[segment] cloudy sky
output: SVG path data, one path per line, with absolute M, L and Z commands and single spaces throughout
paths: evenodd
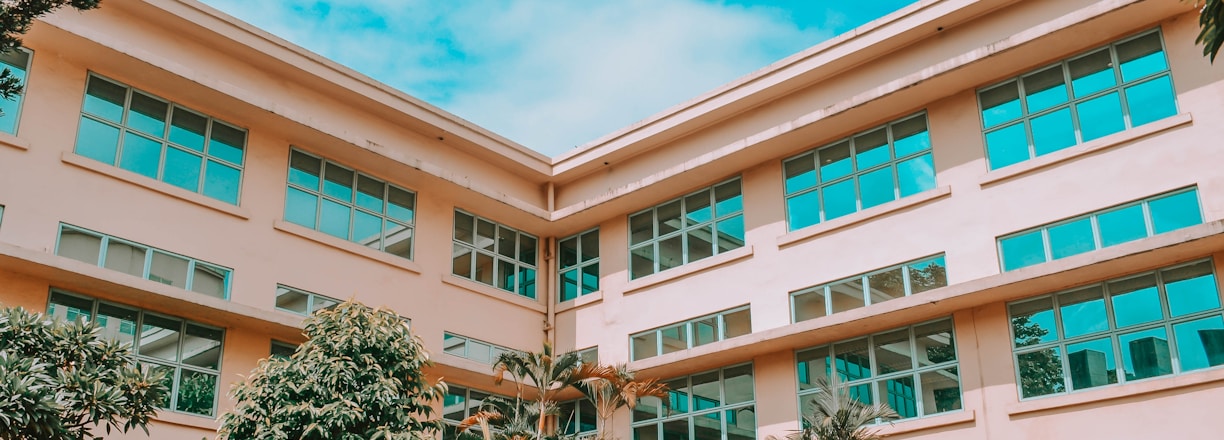
M 484 0 L 462 1 L 409 0 L 203 0 L 207 4 L 408 93 L 549 156 L 555 156 L 635 122 L 902 7 L 913 0 Z

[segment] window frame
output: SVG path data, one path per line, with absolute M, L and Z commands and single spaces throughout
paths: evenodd
M 538 236 L 455 207 L 452 225 L 452 242 L 450 262 L 451 275 L 493 287 L 501 291 L 538 301 L 540 290 L 538 285 L 541 242 Z M 479 227 L 481 221 L 492 224 L 493 232 L 492 249 L 477 248 L 475 242 L 480 238 Z M 462 241 L 458 236 L 458 223 L 459 215 L 472 217 L 472 243 Z M 478 279 L 477 264 L 479 254 L 491 258 L 490 277 L 493 283 L 487 283 Z M 505 256 L 500 248 L 501 233 L 503 229 L 515 234 L 514 257 Z M 464 254 L 469 255 L 468 277 L 455 272 L 456 249 L 461 247 Z M 501 271 L 502 263 L 512 264 L 515 271 L 513 275 L 513 289 L 508 289 L 498 285 L 502 278 Z M 530 264 L 522 260 L 524 246 L 524 235 L 534 241 Z M 530 270 L 531 280 L 527 283 L 520 275 Z
M 113 241 L 135 248 L 143 248 L 145 253 L 141 279 L 152 281 L 172 287 L 195 293 L 228 301 L 231 295 L 234 270 L 228 267 L 129 240 L 77 226 L 61 222 L 57 234 L 54 253 L 57 257 L 67 258 L 77 261 L 82 261 L 71 257 L 60 254 L 62 237 L 65 229 L 70 229 L 80 234 L 92 236 L 99 239 L 99 248 L 97 260 L 93 265 L 110 271 L 136 276 L 126 272 L 107 268 L 105 264 L 108 250 L 108 244 Z M 178 287 L 150 278 L 152 269 L 153 257 L 155 253 L 160 253 L 187 261 L 186 278 L 184 282 L 184 287 Z M 223 280 L 223 294 L 219 297 L 206 293 L 193 290 L 196 269 L 200 264 L 206 268 L 225 272 Z
M 680 350 L 685 350 L 752 333 L 751 308 L 750 303 L 740 306 L 682 321 L 672 323 L 628 335 L 630 362 L 671 354 L 664 352 L 663 331 L 680 326 L 684 327 L 685 340 L 687 347 Z M 741 335 L 727 336 L 727 328 L 726 315 L 747 311 L 749 332 Z M 702 344 L 696 344 L 694 325 L 711 318 L 715 318 L 718 326 L 715 333 L 715 340 Z M 640 358 L 636 357 L 634 339 L 640 336 L 645 336 L 654 334 L 656 354 Z
M 744 222 L 745 211 L 743 201 L 744 197 L 742 176 L 737 176 L 714 183 L 703 188 L 663 202 L 628 215 L 627 254 L 630 280 L 640 279 L 738 249 L 747 245 L 747 229 L 745 224 L 743 242 L 721 251 L 722 236 L 719 232 L 718 225 L 728 222 L 733 222 L 738 216 L 740 223 Z M 710 243 L 711 255 L 690 260 L 688 233 L 707 227 L 712 231 Z M 708 192 L 709 198 L 710 219 L 689 224 L 687 202 L 688 198 Z M 738 192 L 739 204 L 739 209 L 724 214 L 719 211 L 718 206 L 717 189 L 733 182 L 736 182 Z M 678 218 L 683 225 L 675 230 L 660 234 L 658 209 L 679 202 Z M 660 247 L 662 242 L 681 237 L 680 248 L 681 262 L 673 267 L 662 268 Z M 634 276 L 634 251 L 648 247 L 652 250 L 651 271 L 640 276 Z M 633 218 L 649 213 L 651 225 L 651 237 L 635 243 L 633 235 Z
M 850 310 L 882 303 L 888 301 L 875 302 L 871 301 L 871 295 L 867 294 L 870 290 L 870 276 L 889 272 L 901 268 L 904 291 L 903 298 L 918 294 L 913 292 L 914 288 L 911 274 L 910 267 L 921 264 L 932 263 L 938 260 L 942 262 L 941 266 L 944 270 L 944 284 L 919 293 L 948 286 L 947 262 L 945 253 L 937 253 L 898 264 L 829 282 L 819 284 L 790 292 L 789 297 L 792 324 L 828 316 L 838 313 L 833 310 L 833 295 L 829 294 L 832 287 L 849 281 L 860 280 L 864 294 L 864 305 Z M 823 316 L 799 320 L 797 318 L 796 298 L 805 295 L 813 293 L 818 290 L 823 292 L 825 307 L 825 312 Z
M 34 50 L 22 46 L 15 48 L 15 52 L 23 53 L 26 59 L 25 66 L 19 67 L 4 61 L 0 61 L 0 70 L 12 68 L 20 69 L 22 73 L 21 85 L 22 89 L 17 95 L 16 104 L 12 112 L 13 118 L 13 127 L 12 131 L 0 129 L 0 133 L 6 133 L 13 136 L 18 136 L 21 128 L 22 114 L 26 99 L 34 55 Z M 10 54 L 0 54 L 0 56 L 6 55 L 13 56 Z
M 277 290 L 286 289 L 285 293 L 278 293 L 274 299 L 274 309 L 295 314 L 301 316 L 309 316 L 318 311 L 332 308 L 343 302 L 340 300 L 330 297 L 278 283 Z M 306 306 L 307 313 L 300 313 L 294 310 L 280 307 L 277 303 L 280 297 L 287 293 L 296 293 L 307 297 Z M 320 300 L 332 302 L 331 304 L 317 309 L 315 307 L 316 302 Z
M 598 226 L 558 240 L 556 240 L 558 260 L 557 266 L 558 286 L 558 302 L 571 301 L 586 295 L 600 291 L 600 254 L 599 235 L 600 229 Z M 575 264 L 568 266 L 564 266 L 562 243 L 573 239 L 576 247 Z M 576 273 L 576 296 L 566 299 L 564 295 L 565 275 L 571 272 Z M 584 259 L 584 239 L 591 234 L 595 237 L 596 247 L 593 258 Z M 594 288 L 588 292 L 583 281 L 586 267 L 595 266 L 596 275 Z
M 753 414 L 753 436 L 760 432 L 756 405 L 759 395 L 756 385 L 758 373 L 753 362 L 744 362 L 673 378 L 659 382 L 667 384 L 680 380 L 685 380 L 685 400 L 686 410 L 669 415 L 670 404 L 665 404 L 661 399 L 650 397 L 643 399 L 659 399 L 659 414 L 649 419 L 637 420 L 637 411 L 630 411 L 630 435 L 634 435 L 640 427 L 656 426 L 657 439 L 666 438 L 662 435 L 663 427 L 667 422 L 684 420 L 689 429 L 688 437 L 692 439 L 692 434 L 696 424 L 688 421 L 709 414 L 718 414 L 721 436 L 725 439 L 728 435 L 729 421 L 723 415 L 727 412 L 733 411 L 750 410 Z M 693 390 L 693 377 L 707 375 L 711 373 L 718 373 L 719 405 L 712 408 L 697 409 L 691 402 L 695 402 L 697 397 Z M 751 378 L 752 398 L 746 401 L 727 403 L 727 371 L 747 366 Z M 676 390 L 672 389 L 668 393 L 668 402 L 672 400 Z M 642 405 L 639 398 L 639 407 Z
M 508 352 L 519 352 L 517 350 L 500 345 L 448 331 L 444 331 L 442 352 L 458 357 L 490 365 L 494 365 L 501 353 Z M 471 356 L 471 348 L 474 343 L 486 345 L 489 351 L 489 361 L 486 362 Z M 447 343 L 447 339 L 455 339 L 463 341 L 463 354 L 453 353 Z

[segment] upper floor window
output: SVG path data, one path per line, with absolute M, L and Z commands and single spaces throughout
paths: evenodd
M 927 258 L 822 285 L 801 290 L 792 294 L 793 322 L 798 322 L 883 302 L 893 299 L 916 294 L 947 285 L 946 265 L 942 254 L 934 257 Z
M 101 329 L 101 336 L 131 345 L 136 360 L 144 369 L 165 372 L 164 384 L 170 391 L 160 406 L 168 410 L 214 417 L 219 393 L 219 373 L 223 342 L 224 330 L 173 317 L 52 290 L 47 314 L 61 320 L 85 319 L 94 321 Z
M 319 310 L 330 308 L 340 303 L 338 300 L 328 297 L 282 285 L 278 285 L 276 291 L 276 308 L 282 310 L 305 316 L 313 313 Z
M 290 153 L 290 162 L 284 216 L 287 221 L 374 249 L 411 259 L 415 213 L 415 193 L 315 156 L 293 149 Z
M 813 395 L 821 391 L 815 385 L 820 377 L 828 381 L 836 370 L 839 384 L 846 387 L 849 396 L 867 404 L 884 403 L 896 411 L 901 418 L 922 417 L 962 409 L 961 393 L 952 319 L 941 320 L 883 332 L 864 337 L 799 351 L 796 355 L 799 384 L 800 409 L 802 415 L 810 415 Z
M 1010 303 L 1009 308 L 1019 389 L 1022 399 L 1193 371 L 1224 365 L 1224 316 L 1221 312 L 1221 300 L 1212 260 L 1206 260 L 1139 274 L 1041 297 Z
M 936 180 L 926 115 L 923 113 L 874 128 L 784 161 L 785 187 L 788 225 L 791 231 L 849 214 L 894 200 L 935 188 Z
M 0 52 L 0 71 L 7 69 L 11 78 L 15 79 L 21 83 L 24 88 L 26 84 L 31 57 L 31 52 L 23 48 L 19 48 L 9 52 Z M 24 90 L 7 100 L 0 98 L 0 132 L 16 134 L 17 127 L 25 92 Z
M 599 230 L 595 229 L 563 239 L 558 242 L 560 288 L 559 301 L 567 301 L 599 290 Z
M 228 300 L 232 269 L 129 241 L 62 223 L 56 249 L 56 255 L 65 257 L 180 288 Z
M 231 204 L 238 205 L 246 146 L 246 131 L 152 95 L 94 75 L 89 75 L 76 144 L 76 153 L 154 179 Z
M 630 271 L 632 280 L 649 275 L 742 247 L 745 243 L 745 227 L 743 217 L 743 200 L 740 178 L 732 180 L 659 205 L 629 216 L 630 240 Z
M 1177 114 L 1174 90 L 1160 32 L 1152 31 L 1058 63 L 978 91 L 989 166 L 997 169 Z
M 1202 223 L 1202 216 L 1196 186 L 1128 203 L 1001 237 L 998 241 L 1002 267 L 1005 272 L 1151 236 Z
M 530 298 L 536 298 L 536 251 L 538 241 L 536 237 L 461 211 L 455 210 L 452 261 L 452 274 L 473 280 Z
M 492 365 L 496 362 L 498 357 L 503 353 L 513 351 L 512 349 L 456 334 L 444 332 L 444 352 L 457 356 Z
M 744 306 L 702 317 L 636 334 L 630 337 L 631 344 L 632 360 L 638 360 L 688 349 L 733 337 L 744 335 L 751 333 L 751 319 L 749 306 Z
M 632 411 L 632 429 L 634 439 L 694 439 L 745 440 L 756 439 L 755 394 L 753 364 L 744 364 L 665 381 L 669 389 L 667 398 L 642 397 Z

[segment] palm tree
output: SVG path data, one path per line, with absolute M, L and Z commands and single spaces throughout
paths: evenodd
M 535 388 L 537 407 L 532 411 L 536 416 L 535 439 L 540 440 L 545 438 L 548 416 L 556 414 L 555 395 L 566 388 L 574 385 L 585 378 L 580 371 L 580 358 L 574 351 L 554 356 L 551 344 L 545 343 L 541 352 L 523 352 L 511 351 L 500 354 L 494 365 L 494 379 L 496 384 L 501 384 L 507 373 L 514 379 L 518 388 L 518 399 L 522 399 L 528 379 Z
M 599 365 L 583 365 L 579 375 L 586 377 L 576 385 L 594 404 L 599 422 L 596 440 L 610 440 L 612 421 L 615 411 L 623 407 L 634 409 L 640 397 L 656 397 L 663 398 L 667 396 L 668 387 L 655 379 L 635 380 L 633 372 L 628 370 L 624 363 L 614 367 Z
M 879 421 L 891 421 L 899 418 L 898 414 L 885 404 L 872 405 L 863 403 L 849 395 L 846 388 L 837 385 L 836 379 L 832 382 L 824 378 L 817 378 L 815 385 L 821 391 L 811 401 L 813 408 L 812 414 L 804 415 L 804 428 L 786 436 L 786 440 L 879 440 L 878 429 L 867 428 Z M 777 439 L 771 435 L 769 439 Z

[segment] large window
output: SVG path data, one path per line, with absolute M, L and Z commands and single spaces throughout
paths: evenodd
M 629 219 L 630 235 L 630 270 L 632 280 L 649 275 L 742 247 L 745 243 L 745 227 L 743 217 L 743 204 L 740 178 L 732 180 L 662 204 L 650 209 L 631 215 Z
M 536 298 L 536 251 L 538 241 L 536 237 L 461 211 L 455 211 L 452 271 L 454 275 L 480 282 L 529 298 Z
M 1159 31 L 1152 32 L 1115 43 L 978 91 L 989 166 L 997 169 L 1173 115 L 1177 113 L 1174 90 Z
M 630 338 L 633 360 L 638 360 L 688 349 L 733 337 L 744 335 L 751 333 L 751 320 L 749 306 L 744 306 L 733 309 L 632 335 Z
M 60 233 L 55 254 L 94 265 L 180 288 L 224 299 L 229 299 L 231 269 L 148 246 L 61 223 Z
M 0 99 L 0 132 L 16 134 L 19 119 L 25 92 L 24 88 L 27 81 L 27 74 L 32 56 L 30 52 L 22 47 L 12 51 L 0 52 L 0 71 L 7 69 L 12 77 L 21 83 L 23 87 L 22 92 L 17 94 L 10 100 Z
M 895 410 L 903 418 L 922 417 L 962 409 L 961 393 L 952 319 L 941 320 L 883 332 L 860 338 L 800 351 L 796 353 L 801 415 L 810 415 L 812 411 L 812 400 L 820 390 L 815 385 L 820 377 L 830 381 L 834 370 L 838 373 L 838 384 L 846 388 L 850 396 L 868 404 L 883 403 Z
M 443 344 L 444 352 L 450 354 L 483 363 L 492 365 L 496 362 L 498 357 L 503 353 L 513 351 L 512 349 L 456 334 L 445 332 Z
M 558 433 L 582 438 L 595 434 L 598 428 L 597 423 L 598 418 L 594 404 L 587 398 L 558 403 Z
M 559 265 L 560 290 L 559 295 L 559 301 L 567 301 L 599 290 L 599 230 L 595 229 L 563 239 L 558 242 L 560 260 Z
M 284 216 L 287 221 L 374 249 L 411 259 L 415 213 L 415 193 L 315 156 L 293 149 L 290 154 L 290 163 Z
M 246 146 L 246 131 L 154 96 L 94 75 L 89 75 L 76 144 L 77 154 L 232 204 L 238 204 Z
M 1009 304 L 1017 374 L 1021 396 L 1028 398 L 1182 373 L 1224 365 L 1224 324 L 1218 287 L 1211 259 L 1145 273 Z
M 1001 237 L 997 240 L 1003 271 L 1013 270 L 1139 239 L 1203 223 L 1202 216 L 1196 187 L 1192 187 L 1128 203 Z
M 894 200 L 935 188 L 936 179 L 925 113 L 874 128 L 784 161 L 786 205 L 789 230 L 794 230 L 836 218 Z
M 453 385 L 447 387 L 447 393 L 444 397 L 442 413 L 444 425 L 442 439 L 457 439 L 456 428 L 462 421 L 468 417 L 476 414 L 490 397 L 496 397 L 512 403 L 513 399 Z M 480 425 L 473 425 L 464 432 L 480 435 Z
M 818 286 L 804 289 L 791 294 L 793 323 L 808 320 L 927 291 L 947 285 L 946 266 L 943 255 L 939 255 Z
M 278 285 L 276 292 L 276 308 L 282 310 L 301 315 L 307 316 L 317 311 L 329 308 L 339 304 L 339 300 L 286 286 Z
M 668 397 L 664 399 L 649 397 L 641 398 L 633 411 L 633 435 L 635 440 L 670 440 L 674 439 L 709 440 L 747 440 L 756 438 L 756 425 L 753 369 L 751 364 L 745 364 L 666 381 L 669 388 Z
M 224 330 L 203 325 L 170 316 L 156 314 L 138 309 L 52 290 L 47 313 L 57 319 L 70 321 L 80 319 L 92 320 L 99 326 L 103 337 L 131 344 L 137 362 L 146 370 L 165 372 L 164 384 L 171 392 L 162 403 L 161 407 L 169 410 L 214 417 L 219 391 L 219 376 Z

